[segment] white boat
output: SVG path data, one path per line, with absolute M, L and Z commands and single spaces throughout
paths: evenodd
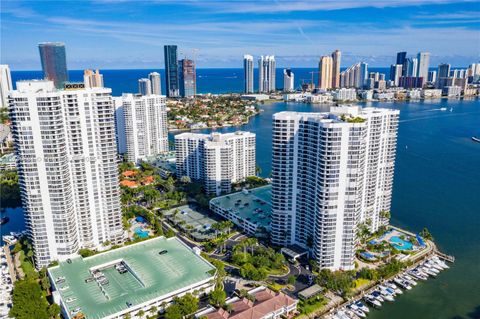
M 381 295 L 381 297 L 385 300 L 393 302 L 394 300 L 394 299 L 393 295 L 392 295 L 385 290 L 382 290 L 380 289 L 378 290 Z
M 357 319 L 358 317 L 353 311 L 347 308 L 346 310 L 345 308 L 345 312 L 348 317 L 352 319 Z
M 433 256 L 431 260 L 432 260 L 439 265 L 444 269 L 448 269 L 450 268 L 445 261 L 441 260 L 438 256 Z
M 405 281 L 407 281 L 410 285 L 415 286 L 417 285 L 416 281 L 410 276 L 409 275 L 404 273 L 403 275 L 402 273 L 402 277 L 403 277 Z
M 365 301 L 369 304 L 373 306 L 380 307 L 381 307 L 381 303 L 374 297 L 371 295 L 366 295 L 364 298 Z
M 408 290 L 411 290 L 412 288 L 408 283 L 403 280 L 402 280 L 398 278 L 394 278 L 394 282 L 400 286 L 401 287 Z
M 424 263 L 423 266 L 433 272 L 437 274 L 440 272 L 439 270 L 433 267 L 428 263 Z
M 437 271 L 441 271 L 445 269 L 438 264 L 432 260 L 430 260 L 425 263 L 431 267 L 429 268 L 433 268 L 439 270 Z
M 347 305 L 347 308 L 351 310 L 354 314 L 360 317 L 365 318 L 366 316 L 365 312 L 362 311 L 358 306 L 353 303 L 354 304 Z
M 380 302 L 384 302 L 385 301 L 383 297 L 382 298 L 382 294 L 378 291 L 374 291 L 371 293 L 371 297 L 372 296 L 377 300 Z
M 408 271 L 409 274 L 415 278 L 422 280 L 427 280 L 427 277 L 419 272 L 420 271 L 415 270 L 412 270 Z
M 354 301 L 354 305 L 358 307 L 361 310 L 366 313 L 370 312 L 369 311 L 369 308 L 363 303 L 359 300 L 355 302 Z
M 426 267 L 422 266 L 420 269 L 424 272 L 431 276 L 436 277 L 437 275 L 437 273 L 432 271 L 431 269 Z
M 352 319 L 346 315 L 345 312 L 342 311 L 342 310 L 338 310 L 340 311 L 337 311 L 336 315 L 342 319 Z
M 446 107 L 442 107 L 441 109 L 440 107 L 440 111 L 445 111 L 448 109 Z
M 395 290 L 389 287 L 380 285 L 379 287 L 381 290 L 385 290 L 388 293 L 394 296 L 397 294 Z

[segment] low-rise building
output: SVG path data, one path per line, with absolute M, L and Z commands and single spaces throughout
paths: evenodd
M 172 175 L 174 175 L 176 171 L 176 155 L 174 151 L 170 151 L 165 153 L 150 157 L 148 157 L 146 161 L 157 168 L 160 176 L 165 179 Z
M 245 94 L 240 96 L 242 100 L 253 101 L 260 101 L 267 100 L 271 97 L 269 95 L 265 94 Z
M 311 93 L 307 92 L 304 92 L 300 93 L 287 93 L 283 95 L 283 100 L 286 101 L 303 101 L 309 96 L 311 96 Z
M 193 251 L 176 237 L 170 238 L 159 237 L 141 242 L 85 258 L 79 257 L 60 262 L 58 266 L 48 268 L 48 273 L 52 287 L 53 300 L 61 307 L 63 317 L 70 319 L 77 318 L 100 319 L 127 318 L 141 318 L 139 313 L 142 309 L 146 314 L 154 305 L 160 311 L 171 302 L 173 298 L 197 291 L 202 295 L 209 293 L 214 287 L 213 280 L 216 272 L 216 268 Z
M 356 89 L 352 88 L 342 88 L 333 92 L 333 99 L 337 101 L 356 101 L 357 99 L 357 94 Z
M 331 103 L 333 100 L 333 96 L 330 94 L 317 94 L 315 95 L 310 95 L 306 96 L 306 102 L 309 103 Z
M 451 97 L 457 97 L 461 96 L 462 92 L 462 88 L 459 86 L 447 86 L 443 87 L 442 93 L 444 96 Z
M 16 168 L 16 158 L 14 153 L 9 153 L 0 157 L 0 171 L 15 170 Z
M 389 101 L 394 100 L 395 96 L 395 92 L 375 92 L 374 95 L 374 99 L 381 100 L 385 100 Z
M 407 98 L 412 99 L 420 99 L 422 96 L 422 90 L 418 89 L 410 89 L 412 90 L 407 90 L 406 94 Z
M 465 96 L 473 96 L 478 94 L 478 89 L 474 87 L 468 87 L 464 89 L 463 94 Z
M 360 98 L 364 100 L 372 100 L 373 98 L 373 90 L 362 90 L 364 91 L 360 91 L 359 94 Z
M 270 231 L 271 209 L 271 185 L 261 187 L 247 190 L 218 197 L 211 199 L 209 205 L 211 210 L 222 217 L 231 221 L 250 235 L 255 235 L 260 236 Z
M 291 297 L 282 292 L 275 292 L 263 286 L 261 286 L 248 291 L 248 294 L 253 297 L 249 298 L 243 297 L 244 298 L 235 297 L 227 299 L 226 304 L 231 306 L 231 311 L 229 312 L 221 308 L 217 309 L 211 306 L 204 310 L 197 313 L 195 318 L 220 319 L 266 319 L 291 318 L 297 311 L 298 300 Z
M 442 90 L 440 89 L 423 89 L 421 92 L 421 97 L 424 98 L 441 98 L 442 94 Z

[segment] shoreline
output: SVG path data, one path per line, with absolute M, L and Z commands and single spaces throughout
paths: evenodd
M 168 128 L 168 133 L 172 133 L 181 132 L 202 130 L 209 129 L 213 130 L 231 127 L 240 127 L 249 124 L 251 118 L 261 115 L 265 110 L 260 108 L 261 105 L 277 103 L 279 102 L 286 103 L 302 103 L 312 105 L 333 106 L 337 105 L 356 104 L 354 103 L 364 104 L 373 102 L 392 103 L 420 102 L 424 101 L 443 100 L 479 100 L 480 96 L 462 96 L 460 97 L 435 97 L 412 99 L 408 98 L 404 99 L 382 100 L 375 99 L 369 100 L 343 101 L 335 101 L 323 103 L 316 103 L 301 101 L 289 101 L 270 99 L 257 102 L 255 104 L 256 107 L 260 107 L 258 113 L 249 116 L 246 121 L 240 124 L 236 125 L 224 125 L 216 127 L 189 128 Z M 229 94 L 223 94 L 226 95 L 231 95 Z
M 392 280 L 400 275 L 407 273 L 408 271 L 417 267 L 428 260 L 433 256 L 437 256 L 441 259 L 448 262 L 453 263 L 455 262 L 455 258 L 440 251 L 434 241 L 429 240 L 425 240 L 427 247 L 423 250 L 418 252 L 418 255 L 412 257 L 411 264 L 397 273 L 387 278 L 373 281 L 355 291 L 354 295 L 347 299 L 343 298 L 341 303 L 335 303 L 328 307 L 322 309 L 315 313 L 297 317 L 302 319 L 309 318 L 313 316 L 320 318 L 326 319 L 330 318 L 335 312 L 346 308 L 346 306 L 356 301 L 362 301 L 365 296 L 377 290 L 378 286 Z M 399 227 L 390 225 L 389 227 L 410 235 L 415 237 L 415 234 Z M 380 308 L 369 305 L 371 309 L 383 310 Z M 415 279 L 418 283 L 423 281 Z M 408 290 L 402 290 L 407 294 Z M 433 278 L 429 277 L 428 279 L 435 279 Z M 414 289 L 415 285 L 411 288 Z M 449 270 L 448 268 L 443 270 Z

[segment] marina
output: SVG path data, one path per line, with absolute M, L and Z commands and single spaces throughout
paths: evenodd
M 12 305 L 12 294 L 14 279 L 12 275 L 8 260 L 7 253 L 8 248 L 3 246 L 0 250 L 0 319 L 4 319 L 9 318 L 8 314 Z
M 382 281 L 368 289 L 362 292 L 351 300 L 349 300 L 336 308 L 330 310 L 329 314 L 319 317 L 326 319 L 358 319 L 367 317 L 370 312 L 370 308 L 376 309 L 380 309 L 384 303 L 391 302 L 395 302 L 396 297 L 411 290 L 421 282 L 426 280 L 435 278 L 441 271 L 451 268 L 446 262 L 453 263 L 455 258 L 435 250 L 432 254 L 426 256 L 400 273 L 386 280 Z

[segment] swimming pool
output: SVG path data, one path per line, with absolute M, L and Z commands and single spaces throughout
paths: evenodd
M 134 231 L 137 236 L 141 238 L 148 238 L 149 236 L 149 232 L 144 230 L 140 227 L 137 228 L 136 227 Z
M 390 244 L 398 250 L 411 250 L 413 249 L 413 245 L 411 242 L 403 240 L 400 237 L 396 236 L 392 236 L 390 239 Z
M 361 252 L 360 255 L 364 258 L 368 260 L 373 261 L 377 260 L 376 256 L 368 252 Z

